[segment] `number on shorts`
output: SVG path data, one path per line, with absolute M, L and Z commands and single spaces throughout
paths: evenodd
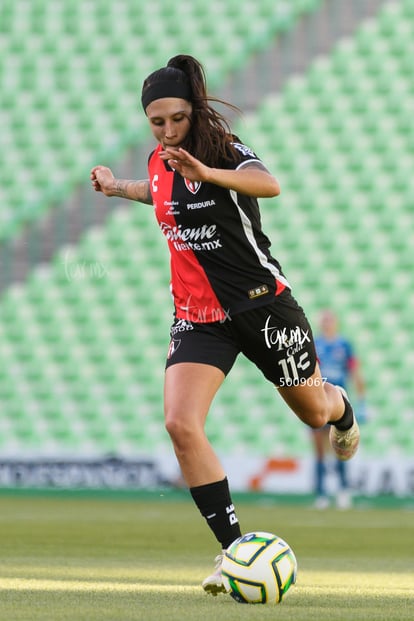
M 299 380 L 298 368 L 303 371 L 307 369 L 311 362 L 307 360 L 309 355 L 308 352 L 305 352 L 300 355 L 298 362 L 296 364 L 295 357 L 292 355 L 287 358 L 279 360 L 278 363 L 282 368 L 286 386 L 294 386 L 299 385 L 300 381 Z

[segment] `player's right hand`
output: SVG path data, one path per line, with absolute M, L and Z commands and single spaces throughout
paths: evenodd
M 110 168 L 100 165 L 94 167 L 91 171 L 90 176 L 94 190 L 98 192 L 101 192 L 107 196 L 113 196 L 115 178 Z

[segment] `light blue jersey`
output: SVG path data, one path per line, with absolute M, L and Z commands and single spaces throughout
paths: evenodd
M 339 336 L 332 339 L 327 339 L 323 336 L 316 336 L 315 343 L 322 377 L 326 378 L 328 382 L 346 388 L 350 373 L 354 367 L 356 362 L 352 346 L 345 338 Z

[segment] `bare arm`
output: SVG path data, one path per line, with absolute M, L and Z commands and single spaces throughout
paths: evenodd
M 153 203 L 148 179 L 140 180 L 134 180 L 116 179 L 110 169 L 104 166 L 97 166 L 92 169 L 90 176 L 95 191 L 100 192 L 109 197 L 118 197 L 149 204 Z
M 211 168 L 208 177 L 209 182 L 235 191 L 245 195 L 252 196 L 259 198 L 272 197 L 276 196 L 280 194 L 280 188 L 279 184 L 273 175 L 259 162 L 254 162 L 243 165 L 245 166 L 236 170 L 220 169 Z
M 186 150 L 182 149 L 167 148 L 165 151 L 160 152 L 161 159 L 168 161 L 169 165 L 183 176 L 192 181 L 209 182 L 246 195 L 260 198 L 277 196 L 280 192 L 280 187 L 278 182 L 275 178 L 260 161 L 248 162 L 237 170 L 210 168 L 189 154 Z
M 133 200 L 147 204 L 151 204 L 153 203 L 148 179 L 142 180 L 133 180 L 115 179 L 115 188 L 113 196 L 117 196 L 123 198 Z

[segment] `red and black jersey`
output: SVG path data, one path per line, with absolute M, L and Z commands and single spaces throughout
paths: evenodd
M 258 203 L 256 199 L 210 183 L 190 182 L 175 171 L 157 155 L 163 147 L 159 146 L 150 155 L 148 166 L 151 191 L 156 215 L 160 228 L 167 240 L 171 257 L 171 287 L 174 300 L 176 316 L 197 323 L 221 321 L 237 313 L 266 304 L 289 285 L 281 270 L 280 264 L 270 255 L 270 241 L 262 230 Z M 221 168 L 239 169 L 249 162 L 260 160 L 245 144 L 232 143 L 240 154 L 239 162 L 224 161 Z

